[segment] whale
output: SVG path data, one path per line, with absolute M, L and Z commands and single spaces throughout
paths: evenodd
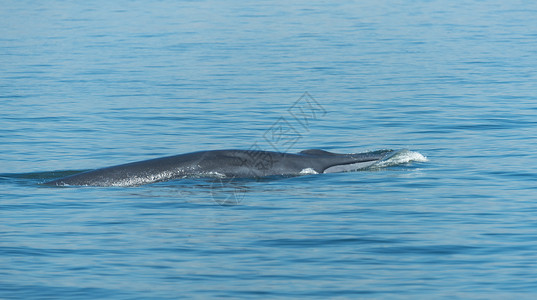
M 397 151 L 391 150 L 381 150 L 359 153 L 339 154 L 318 149 L 310 149 L 295 153 L 290 153 L 256 150 L 217 150 L 201 151 L 134 162 L 87 171 L 45 182 L 42 184 L 52 186 L 99 186 L 103 187 L 116 186 L 126 187 L 135 186 L 176 179 L 197 177 L 238 178 L 260 178 L 274 176 L 288 177 L 315 174 L 357 171 L 368 168 L 379 162 L 392 156 Z

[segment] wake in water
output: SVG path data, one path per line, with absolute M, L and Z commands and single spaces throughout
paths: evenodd
M 412 151 L 405 149 L 396 151 L 390 156 L 378 162 L 370 167 L 370 169 L 378 169 L 405 164 L 413 162 L 426 162 L 429 160 L 425 156 L 418 152 Z

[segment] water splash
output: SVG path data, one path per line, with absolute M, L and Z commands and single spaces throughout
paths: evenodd
M 382 168 L 399 165 L 408 163 L 413 162 L 426 162 L 428 161 L 427 157 L 418 152 L 407 150 L 409 149 L 405 149 L 394 152 L 394 154 L 372 166 L 372 168 Z

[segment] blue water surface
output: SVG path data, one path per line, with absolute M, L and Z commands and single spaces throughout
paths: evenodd
M 0 299 L 27 299 L 331 298 L 418 299 L 533 299 L 537 292 L 537 3 L 530 1 L 188 1 L 6 1 L 1 1 L 0 20 Z M 184 179 L 136 187 L 47 187 L 39 184 L 66 173 L 199 150 L 250 148 L 294 152 L 314 148 L 343 153 L 382 149 L 410 149 L 427 156 L 428 162 L 415 162 L 362 172 L 314 175 L 272 180 L 250 180 Z

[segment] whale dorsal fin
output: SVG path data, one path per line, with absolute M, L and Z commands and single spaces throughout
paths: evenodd
M 304 150 L 300 152 L 300 154 L 317 155 L 337 155 L 334 153 L 323 150 L 317 149 L 307 149 L 309 150 Z

